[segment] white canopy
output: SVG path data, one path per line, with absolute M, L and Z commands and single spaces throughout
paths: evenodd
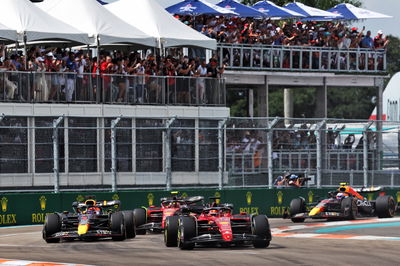
M 183 1 L 184 0 L 154 0 L 157 2 L 164 8 L 166 8 L 176 4 Z M 221 1 L 222 0 L 206 0 L 207 2 L 215 5 Z
M 21 42 L 24 34 L 26 37 L 26 41 L 55 40 L 65 40 L 85 44 L 91 43 L 86 34 L 83 33 L 77 29 L 72 27 L 49 15 L 27 0 L 1 0 L 1 10 L 0 23 L 17 32 L 20 36 Z
M 0 40 L 4 40 L 17 41 L 17 33 L 16 31 L 9 28 L 1 24 L 0 25 Z
M 171 15 L 154 0 L 120 0 L 118 1 L 104 6 L 107 8 L 107 9 L 126 22 L 139 28 L 146 33 L 158 39 L 163 47 L 188 46 L 193 46 L 216 50 L 216 41 L 198 32 L 187 26 Z
M 37 4 L 43 10 L 66 23 L 78 28 L 88 34 L 88 37 L 99 38 L 100 44 L 124 44 L 122 43 L 136 44 L 144 46 L 156 47 L 156 42 L 155 38 L 150 36 L 133 26 L 128 24 L 110 12 L 95 0 L 47 0 Z

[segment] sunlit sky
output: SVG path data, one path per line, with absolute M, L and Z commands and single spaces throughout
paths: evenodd
M 386 34 L 396 35 L 394 36 L 400 37 L 400 16 L 399 12 L 400 8 L 400 0 L 361 0 L 363 4 L 362 7 L 367 9 L 388 15 L 393 16 L 393 18 L 387 19 L 374 19 L 366 20 L 355 23 L 355 25 L 361 28 L 365 25 L 367 29 L 371 30 L 373 37 L 378 30 L 383 30 L 385 35 Z M 176 0 L 156 0 L 164 4 L 178 2 L 180 2 Z M 220 1 L 216 0 L 209 0 L 209 2 L 215 3 Z M 117 0 L 102 0 L 108 2 L 113 2 Z

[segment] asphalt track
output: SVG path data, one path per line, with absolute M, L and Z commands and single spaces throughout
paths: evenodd
M 162 235 L 152 234 L 138 236 L 134 239 L 121 242 L 115 242 L 108 240 L 89 242 L 76 241 L 53 244 L 47 244 L 41 239 L 41 226 L 5 228 L 0 228 L 0 258 L 80 264 L 101 265 L 259 265 L 385 265 L 400 265 L 400 218 L 396 218 L 382 221 L 370 220 L 366 222 L 358 220 L 351 224 L 342 224 L 338 223 L 327 226 L 324 221 L 310 221 L 303 224 L 293 224 L 290 220 L 270 219 L 270 223 L 275 235 L 268 249 L 255 249 L 251 247 L 213 248 L 197 248 L 192 251 L 182 251 L 177 248 L 168 248 L 164 246 Z M 359 237 L 363 239 L 350 239 L 346 236 Z M 388 239 L 393 240 L 379 240 L 379 236 Z M 327 235 L 329 239 L 322 237 Z

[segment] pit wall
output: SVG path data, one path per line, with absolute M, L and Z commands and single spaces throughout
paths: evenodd
M 55 212 L 72 211 L 71 205 L 73 201 L 83 200 L 85 196 L 94 196 L 99 200 L 120 200 L 122 210 L 131 210 L 138 207 L 153 205 L 160 205 L 160 197 L 165 197 L 171 195 L 166 191 L 125 191 L 116 193 L 104 192 L 91 192 L 61 193 L 57 194 L 51 193 L 18 193 L 0 194 L 0 226 L 43 224 L 46 214 Z M 208 202 L 208 197 L 215 196 L 221 197 L 221 203 L 233 203 L 235 213 L 241 212 L 265 214 L 269 217 L 282 217 L 284 210 L 290 203 L 291 199 L 301 196 L 305 198 L 307 202 L 314 202 L 327 196 L 327 192 L 333 189 L 310 189 L 302 188 L 300 189 L 252 189 L 212 190 L 208 189 L 190 190 L 181 190 L 182 195 L 193 196 L 199 195 L 204 196 L 206 202 Z M 396 190 L 390 189 L 385 190 L 385 193 L 393 196 L 397 202 L 400 202 L 400 188 Z M 364 196 L 371 200 L 377 197 L 380 193 L 368 193 Z

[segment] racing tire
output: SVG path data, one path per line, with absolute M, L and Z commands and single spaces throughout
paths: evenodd
M 191 242 L 188 241 L 191 239 L 197 236 L 197 227 L 196 223 L 195 218 L 188 216 L 183 216 L 179 218 L 178 237 L 178 245 L 181 250 L 191 250 L 195 247 L 195 243 Z
M 45 221 L 43 229 L 43 239 L 48 243 L 58 243 L 60 242 L 60 238 L 47 238 L 54 234 L 61 231 L 61 223 L 60 218 L 58 214 L 49 214 L 45 216 Z
M 263 215 L 257 215 L 253 217 L 252 222 L 252 234 L 257 236 L 258 239 L 254 240 L 253 239 L 253 244 L 254 248 L 265 248 L 269 246 L 272 237 L 271 236 L 270 226 L 268 220 L 267 216 Z
M 293 216 L 299 213 L 303 213 L 306 212 L 306 206 L 303 198 L 294 198 L 290 203 L 289 211 L 291 216 Z M 291 218 L 292 222 L 296 223 L 300 223 L 304 222 L 305 218 Z
M 136 236 L 136 230 L 135 221 L 133 213 L 133 211 L 123 211 L 124 223 L 126 230 L 126 238 L 128 239 L 135 238 Z
M 113 235 L 112 238 L 113 241 L 122 241 L 126 239 L 126 229 L 124 223 L 124 217 L 122 212 L 111 213 L 110 223 L 111 221 L 111 230 Z
M 380 218 L 390 218 L 394 217 L 396 209 L 396 205 L 395 201 L 393 197 L 389 195 L 383 195 L 377 197 L 375 205 L 375 211 L 379 219 Z
M 168 216 L 165 221 L 164 230 L 164 242 L 167 248 L 168 247 L 177 247 L 178 245 L 178 232 L 179 220 L 179 216 Z
M 138 229 L 139 226 L 146 224 L 147 220 L 147 211 L 143 208 L 135 208 L 133 212 L 135 220 L 136 228 L 136 234 L 139 235 L 145 235 L 146 233 L 146 229 Z
M 348 220 L 352 220 L 356 219 L 358 209 L 357 204 L 355 199 L 351 197 L 347 197 L 347 198 L 342 199 L 341 204 L 341 211 L 343 215 L 344 219 Z

